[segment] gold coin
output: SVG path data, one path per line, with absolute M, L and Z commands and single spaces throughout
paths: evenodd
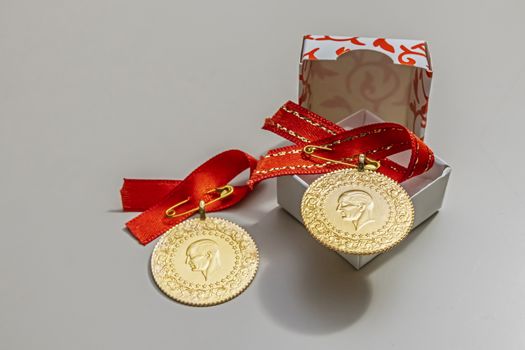
M 204 220 L 198 219 L 187 220 L 177 225 L 164 234 L 155 247 L 151 259 L 151 268 L 154 279 L 161 290 L 170 297 L 182 303 L 197 306 L 210 306 L 225 302 L 235 297 L 244 291 L 249 285 L 257 272 L 259 259 L 257 247 L 250 235 L 244 229 L 229 221 L 214 217 L 208 217 Z
M 303 197 L 301 205 L 301 212 L 304 223 L 309 232 L 321 243 L 331 249 L 344 253 L 360 255 L 375 254 L 383 252 L 393 247 L 409 234 L 413 224 L 414 212 L 412 202 L 407 192 L 396 182 L 388 177 L 374 171 L 366 170 L 345 169 L 329 173 L 315 180 L 308 188 Z

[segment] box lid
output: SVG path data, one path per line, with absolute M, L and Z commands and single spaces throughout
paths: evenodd
M 431 80 L 433 74 L 428 46 L 425 41 L 396 39 L 316 35 L 305 35 L 303 41 L 301 59 L 299 103 L 305 107 L 331 120 L 336 122 L 361 109 L 370 110 L 385 120 L 400 123 L 415 132 L 418 136 L 423 137 L 426 125 Z

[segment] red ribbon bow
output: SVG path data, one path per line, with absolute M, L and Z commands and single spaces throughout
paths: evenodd
M 231 150 L 223 152 L 204 163 L 183 180 L 143 180 L 125 179 L 121 191 L 123 210 L 128 211 L 145 211 L 126 224 L 128 228 L 141 244 L 148 243 L 193 214 L 197 209 L 200 200 L 207 202 L 205 210 L 211 212 L 228 208 L 243 199 L 258 182 L 271 177 L 296 174 L 317 174 L 330 172 L 347 166 L 332 162 L 328 159 L 357 163 L 357 154 L 364 154 L 369 158 L 382 162 L 378 171 L 400 182 L 424 172 L 431 168 L 434 162 L 433 152 L 421 140 L 406 128 L 398 124 L 390 123 L 379 123 L 356 128 L 348 131 L 318 115 L 294 103 L 289 101 L 265 122 L 264 128 L 292 141 L 295 145 L 271 150 L 257 162 L 252 156 L 239 150 Z M 246 169 L 250 169 L 250 177 L 246 185 L 232 187 L 234 191 L 225 196 L 221 196 L 221 192 L 230 181 Z M 406 167 L 391 161 L 387 157 L 406 150 L 411 150 L 410 161 Z M 315 158 L 303 151 L 307 145 L 327 147 L 331 150 L 318 149 L 325 159 Z

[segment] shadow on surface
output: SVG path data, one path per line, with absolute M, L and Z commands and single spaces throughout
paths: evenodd
M 248 229 L 259 245 L 262 261 L 256 284 L 262 305 L 271 317 L 288 329 L 309 334 L 328 334 L 344 329 L 360 318 L 368 307 L 371 296 L 371 289 L 363 271 L 356 271 L 342 258 L 320 245 L 306 232 L 304 227 L 279 207 L 271 211 L 256 224 Z
M 374 271 L 394 257 L 403 252 L 425 229 L 434 219 L 438 212 L 436 212 L 423 222 L 411 231 L 408 236 L 390 250 L 382 254 L 381 254 L 366 265 L 359 270 L 362 271 L 368 275 Z

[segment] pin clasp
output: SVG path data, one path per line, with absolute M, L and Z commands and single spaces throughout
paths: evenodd
M 210 194 L 214 192 L 218 193 L 219 195 L 218 197 L 206 202 L 202 200 L 199 202 L 199 206 L 188 210 L 181 213 L 177 213 L 176 210 L 177 208 L 186 203 L 191 199 L 191 196 L 182 201 L 172 206 L 165 211 L 165 215 L 170 218 L 180 217 L 197 211 L 201 212 L 201 203 L 202 203 L 202 212 L 205 206 L 223 199 L 231 195 L 234 191 L 234 187 L 230 185 L 226 185 L 224 186 L 218 187 L 206 192 L 206 194 Z M 204 215 L 201 213 L 201 219 Z
M 303 148 L 303 152 L 308 155 L 312 157 L 316 158 L 333 163 L 338 164 L 344 165 L 349 167 L 358 168 L 359 171 L 365 170 L 369 170 L 376 171 L 380 166 L 380 162 L 369 158 L 364 155 L 366 154 L 358 154 L 358 164 L 351 163 L 339 160 L 327 158 L 314 154 L 315 151 L 318 150 L 332 151 L 333 149 L 329 147 L 325 146 L 312 145 L 308 145 Z

